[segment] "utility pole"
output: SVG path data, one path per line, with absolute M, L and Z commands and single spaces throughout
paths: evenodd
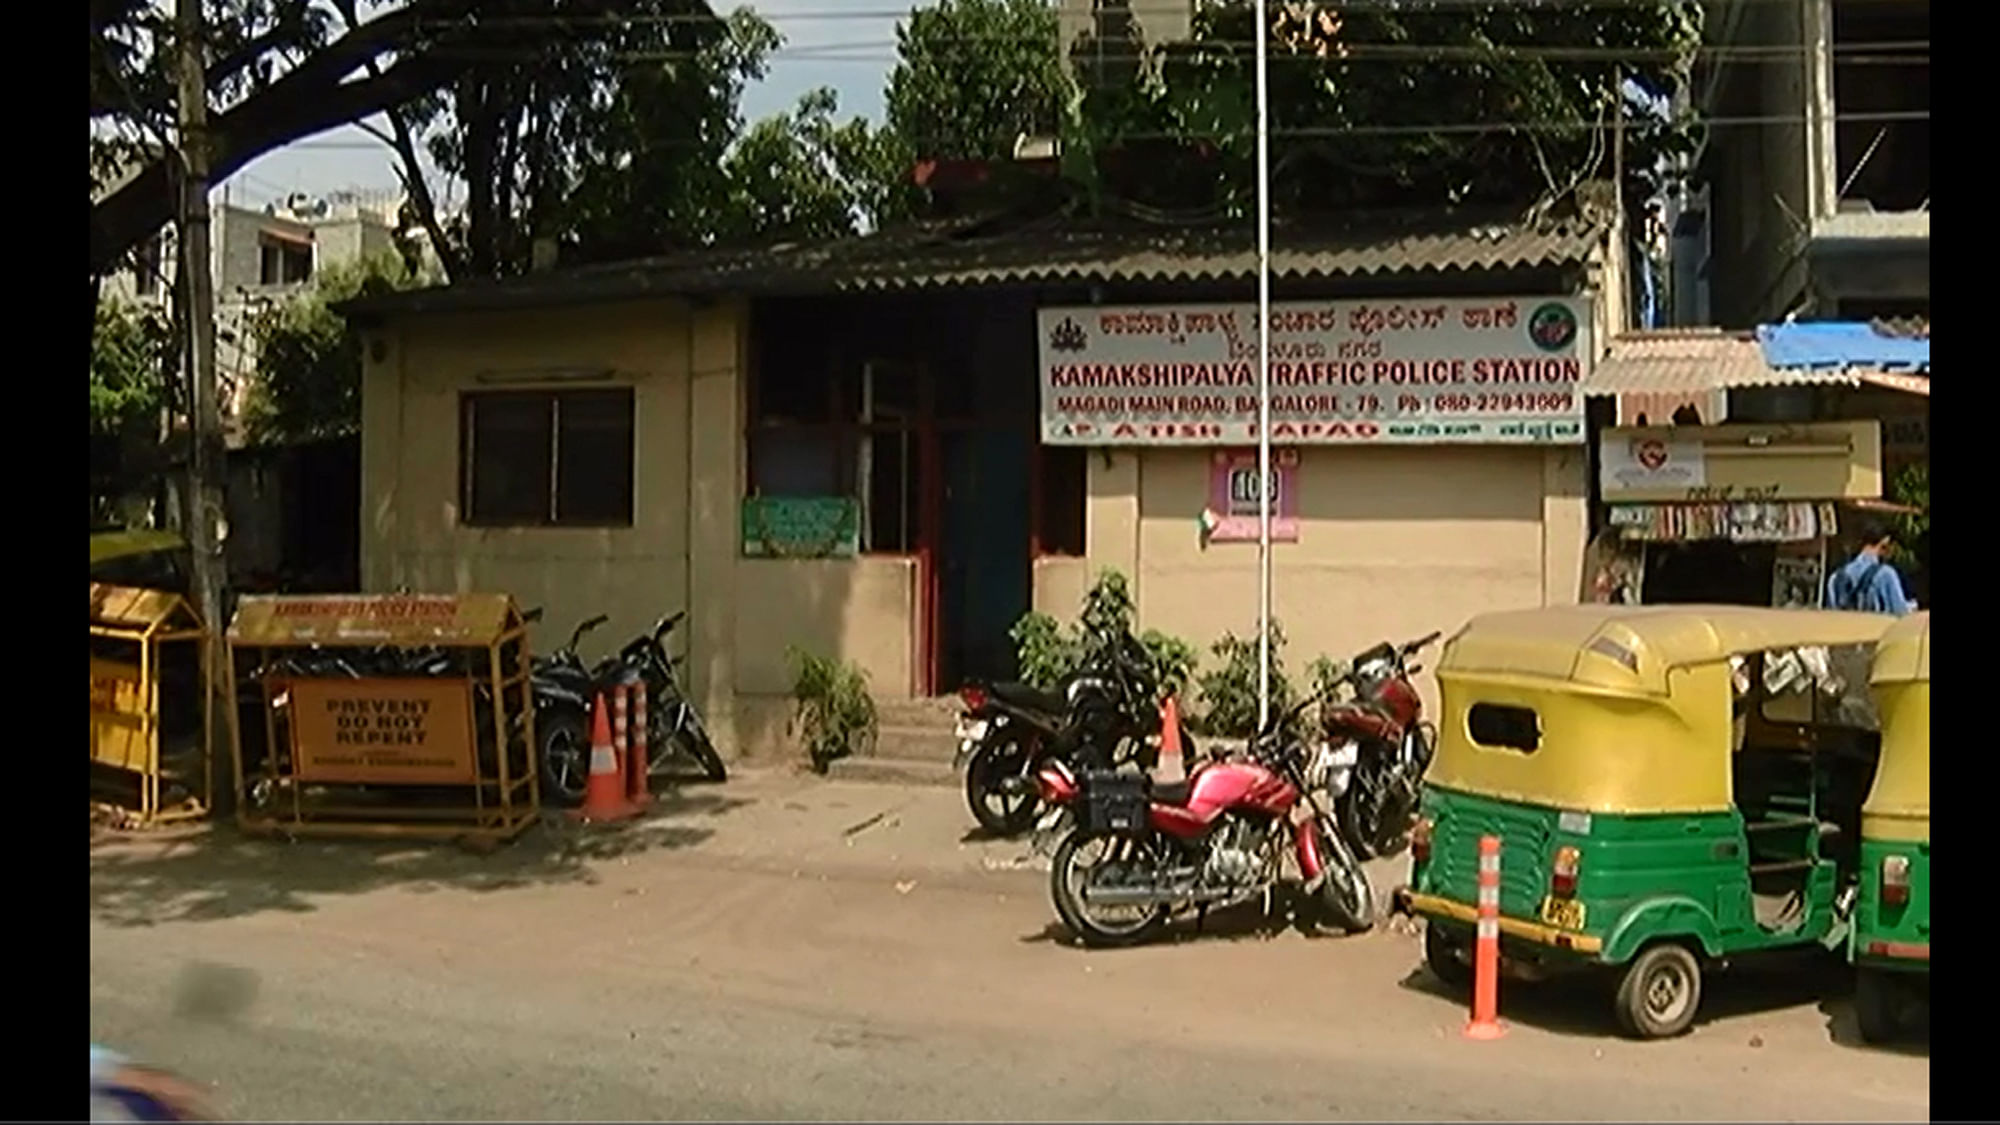
M 190 409 L 190 433 L 184 528 L 191 548 L 197 606 L 209 633 L 207 668 L 221 669 L 226 568 L 220 537 L 225 512 L 222 476 L 224 460 L 216 366 L 209 203 L 209 146 L 202 0 L 177 0 L 179 154 L 180 158 L 179 247 Z M 227 775 L 219 767 L 225 739 L 210 738 L 212 755 L 207 765 L 211 780 Z M 213 696 L 221 677 L 212 676 L 207 686 L 212 704 L 232 705 Z M 227 802 L 228 786 L 211 790 Z M 211 707 L 211 718 L 223 715 L 220 707 Z

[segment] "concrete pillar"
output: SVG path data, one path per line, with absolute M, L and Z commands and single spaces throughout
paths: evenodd
M 741 302 L 690 308 L 687 321 L 688 464 L 687 595 L 687 687 L 725 758 L 740 754 L 732 644 L 736 614 L 736 572 L 739 547 L 739 505 L 743 490 L 743 442 L 742 405 L 747 366 L 748 308 Z

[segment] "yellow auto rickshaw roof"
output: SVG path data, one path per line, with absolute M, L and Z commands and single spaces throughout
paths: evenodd
M 1669 670 L 1720 662 L 1736 656 L 1774 649 L 1876 643 L 1897 620 L 1892 616 L 1852 612 L 1720 605 L 1625 606 L 1592 604 L 1497 612 L 1476 617 L 1447 643 L 1437 669 L 1440 676 L 1489 674 L 1559 681 L 1581 688 L 1614 693 L 1668 694 Z
M 1929 682 L 1929 611 L 1922 611 L 1902 617 L 1883 635 L 1878 644 L 1871 675 L 1871 683 L 1891 683 Z
M 161 530 L 128 530 L 92 534 L 90 538 L 91 555 L 89 564 L 93 567 L 115 559 L 183 548 L 187 541 L 177 532 Z

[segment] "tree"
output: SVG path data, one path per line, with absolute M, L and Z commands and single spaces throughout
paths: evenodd
M 245 406 L 245 422 L 251 441 L 259 443 L 301 442 L 350 434 L 359 429 L 362 358 L 358 337 L 330 306 L 344 300 L 425 283 L 425 277 L 410 273 L 396 255 L 385 255 L 327 267 L 317 274 L 311 288 L 261 312 L 253 319 L 251 331 L 256 351 L 256 375 Z
M 136 428 L 157 429 L 174 357 L 171 328 L 165 316 L 153 308 L 113 300 L 100 303 L 95 314 L 90 371 L 90 429 L 93 434 L 114 435 Z
M 627 0 L 620 20 L 592 35 L 548 44 L 546 27 L 524 24 L 467 69 L 438 96 L 391 115 L 406 182 L 421 184 L 413 138 L 421 139 L 442 172 L 465 182 L 468 202 L 461 218 L 440 224 L 425 192 L 411 194 L 450 274 L 485 276 L 512 274 L 528 268 L 536 239 L 553 239 L 575 260 L 603 260 L 658 252 L 674 244 L 703 244 L 713 236 L 717 209 L 728 196 L 723 162 L 742 125 L 736 109 L 744 86 L 764 73 L 766 55 L 781 41 L 775 29 L 746 8 L 716 19 L 704 0 Z
M 161 412 L 171 403 L 176 351 L 172 327 L 165 315 L 153 308 L 113 299 L 96 304 L 90 368 L 90 474 L 93 521 L 110 518 L 114 498 L 122 494 L 158 460 Z
M 716 234 L 719 239 L 736 242 L 798 241 L 854 235 L 859 224 L 873 226 L 908 211 L 908 156 L 897 135 L 888 130 L 874 130 L 860 116 L 839 123 L 837 94 L 821 87 L 802 96 L 793 112 L 769 117 L 753 125 L 732 148 L 723 169 L 728 186 L 728 203 Z
M 897 29 L 898 62 L 888 78 L 885 100 L 889 125 L 918 158 L 940 160 L 1010 160 L 1020 136 L 1055 136 L 1064 122 L 1074 92 L 1063 64 L 1056 7 L 1041 0 L 940 0 L 934 6 L 916 9 Z
M 1270 64 L 1272 199 L 1281 207 L 1322 210 L 1554 200 L 1610 172 L 1608 133 L 1619 108 L 1621 77 L 1654 92 L 1672 92 L 1685 80 L 1701 35 L 1700 12 L 1696 5 L 1517 5 L 1400 8 L 1376 4 L 1342 11 L 1303 1 L 1274 12 Z M 1070 144 L 1079 153 L 1070 167 L 1103 193 L 1162 209 L 1243 213 L 1254 203 L 1254 11 L 1240 1 L 1199 8 L 1189 40 L 1150 48 L 1118 29 L 1078 44 L 1079 59 L 1130 57 L 1139 63 L 1113 73 L 1082 71 L 1086 93 Z M 1643 118 L 1626 130 L 1626 169 L 1635 204 L 1651 193 L 1646 178 L 1660 154 L 1689 142 L 1688 131 Z
M 608 0 L 409 0 L 360 6 L 358 0 L 210 0 L 208 74 L 211 173 L 218 182 L 261 155 L 305 137 L 413 102 L 478 69 L 498 51 L 524 71 L 575 53 L 577 46 L 631 35 L 626 4 Z M 159 230 L 172 218 L 173 31 L 169 11 L 147 0 L 91 0 L 92 277 L 108 273 L 132 247 Z M 678 28 L 715 22 L 703 0 L 655 5 L 672 11 Z

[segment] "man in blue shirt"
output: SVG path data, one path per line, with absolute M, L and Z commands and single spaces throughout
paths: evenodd
M 1862 545 L 1855 556 L 1831 575 L 1827 584 L 1825 602 L 1827 608 L 1904 615 L 1917 608 L 1906 596 L 1900 574 L 1886 557 L 1893 546 L 1893 540 L 1885 525 L 1872 520 L 1861 527 Z

